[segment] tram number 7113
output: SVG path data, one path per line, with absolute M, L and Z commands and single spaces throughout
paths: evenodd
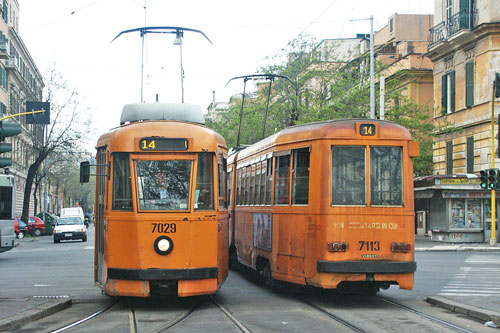
M 152 223 L 153 229 L 152 228 L 152 233 L 156 233 L 154 232 L 161 233 L 175 233 L 176 231 L 176 224 L 174 223 Z
M 380 251 L 380 242 L 378 241 L 359 241 L 360 248 L 358 249 L 361 251 L 365 250 L 366 251 Z

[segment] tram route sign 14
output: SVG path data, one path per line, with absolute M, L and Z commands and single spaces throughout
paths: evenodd
M 50 102 L 26 102 L 26 112 L 33 112 L 43 110 L 46 112 L 35 113 L 26 115 L 26 124 L 50 124 Z
M 488 190 L 493 190 L 500 189 L 500 169 L 496 168 L 492 168 L 488 169 L 485 169 L 480 171 L 480 182 L 481 189 Z

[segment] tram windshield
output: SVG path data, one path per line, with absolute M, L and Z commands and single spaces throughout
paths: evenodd
M 139 204 L 140 210 L 187 210 L 189 202 L 189 194 L 192 165 L 192 160 L 142 160 L 137 162 L 138 187 L 139 195 Z
M 371 204 L 381 206 L 394 205 L 399 206 L 403 204 L 403 194 L 402 157 L 402 147 L 378 146 L 373 146 L 370 148 L 371 184 Z

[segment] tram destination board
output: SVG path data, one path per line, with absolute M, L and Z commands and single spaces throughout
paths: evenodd
M 139 149 L 143 151 L 181 151 L 188 150 L 188 140 L 184 138 L 167 138 L 153 137 L 144 138 L 140 139 L 139 144 Z

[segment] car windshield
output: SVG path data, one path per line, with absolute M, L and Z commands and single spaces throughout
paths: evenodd
M 27 226 L 26 223 L 25 224 L 22 220 L 18 220 L 20 227 L 24 227 L 25 228 Z
M 36 222 L 34 218 L 30 217 L 29 220 L 30 223 L 35 223 Z
M 58 220 L 58 225 L 72 225 L 83 224 L 83 221 L 78 217 L 63 217 Z

